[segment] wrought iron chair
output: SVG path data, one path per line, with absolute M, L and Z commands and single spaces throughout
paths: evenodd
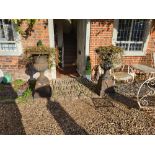
M 152 72 L 147 80 L 146 80 L 141 84 L 137 93 L 137 102 L 139 106 L 140 109 L 146 109 L 148 110 L 155 109 L 155 101 L 154 103 L 155 99 L 155 72 Z M 152 55 L 153 63 L 152 67 L 155 68 L 155 52 L 153 52 Z
M 129 65 L 122 65 L 121 67 L 117 68 L 111 69 L 111 74 L 114 78 L 115 83 L 117 81 L 124 81 L 128 83 L 131 82 L 131 84 L 134 80 L 135 76 L 135 74 L 132 69 Z

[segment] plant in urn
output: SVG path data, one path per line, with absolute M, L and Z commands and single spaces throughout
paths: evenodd
M 50 47 L 46 46 L 43 45 L 41 40 L 40 39 L 37 43 L 37 46 L 33 46 L 28 48 L 25 50 L 25 54 L 26 58 L 32 58 L 32 60 L 31 60 L 33 64 L 33 68 L 40 73 L 40 75 L 36 80 L 36 82 L 35 87 L 33 92 L 34 96 L 34 98 L 40 97 L 49 98 L 51 97 L 51 89 L 49 80 L 44 74 L 45 71 L 49 68 L 50 68 L 55 57 L 55 49 Z
M 98 83 L 99 93 L 101 97 L 105 95 L 105 93 L 113 93 L 114 91 L 114 80 L 112 76 L 110 74 L 110 69 L 113 67 L 121 65 L 122 61 L 121 56 L 121 54 L 123 50 L 120 48 L 115 46 L 111 46 L 103 47 L 102 46 L 97 49 L 96 48 L 96 52 L 99 56 L 99 65 L 104 71 L 104 72 L 99 78 Z

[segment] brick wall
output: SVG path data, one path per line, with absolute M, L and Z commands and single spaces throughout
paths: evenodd
M 41 19 L 43 20 L 37 20 L 37 21 L 34 26 L 33 28 L 33 32 L 29 36 L 25 37 L 22 38 L 22 44 L 23 48 L 31 47 L 32 46 L 36 46 L 36 45 L 38 41 L 38 40 L 42 40 L 43 44 L 47 46 L 49 46 L 49 38 L 48 27 L 48 23 L 47 25 L 48 21 L 45 19 Z M 27 27 L 27 24 L 25 23 L 23 23 L 22 27 L 24 31 Z
M 0 56 L 0 68 L 7 71 L 12 70 L 16 70 L 18 67 L 18 57 L 16 56 Z
M 114 20 L 107 20 L 101 19 L 103 20 L 91 20 L 90 27 L 91 25 L 90 40 L 90 56 L 92 67 L 96 64 L 97 64 L 97 56 L 95 52 L 95 49 L 100 46 L 108 46 L 112 44 L 113 26 L 113 24 Z M 27 47 L 34 46 L 37 44 L 38 40 L 42 40 L 43 44 L 47 46 L 49 46 L 49 36 L 48 31 L 47 20 L 45 19 L 41 19 L 43 20 L 40 20 L 35 24 L 33 28 L 33 33 L 32 31 L 31 35 L 26 38 L 23 37 L 22 40 L 22 44 L 24 50 Z M 150 35 L 147 47 L 147 52 L 146 56 L 127 56 L 122 59 L 125 61 L 123 62 L 128 64 L 139 63 L 150 65 L 153 63 L 152 58 L 150 54 L 155 48 L 155 45 L 153 40 L 155 40 L 155 31 L 150 31 Z M 21 64 L 20 57 L 12 56 L 0 56 L 0 68 L 6 70 L 14 70 L 18 69 L 18 67 L 22 66 Z M 25 29 L 27 28 L 27 24 L 25 23 L 23 23 L 22 28 Z M 155 26 L 155 23 L 151 24 Z
M 91 20 L 91 24 L 90 41 L 90 56 L 92 67 L 92 69 L 94 65 L 97 64 L 97 54 L 95 53 L 95 49 L 100 46 L 108 46 L 112 44 L 113 28 L 114 20 Z M 146 64 L 150 66 L 153 64 L 153 61 L 151 53 L 153 51 L 155 51 L 155 30 L 152 31 L 152 27 L 154 26 L 155 26 L 155 22 L 152 22 L 152 26 L 150 32 L 149 40 L 148 43 L 147 47 L 146 54 L 145 56 L 124 56 L 123 58 L 123 62 L 126 64 L 138 64 L 136 63 Z
M 25 48 L 33 46 L 37 46 L 36 45 L 38 41 L 38 40 L 42 40 L 43 44 L 47 46 L 49 46 L 49 37 L 47 21 L 46 19 L 41 19 L 43 20 L 38 20 L 35 24 L 33 28 L 33 32 L 31 33 L 32 34 L 26 37 L 23 37 L 21 38 L 23 50 L 23 52 Z M 24 65 L 22 61 L 21 62 L 21 57 L 15 56 L 0 56 L 0 69 L 5 70 L 3 71 L 8 70 L 18 70 L 16 69 L 24 67 Z M 25 23 L 23 23 L 22 28 L 24 31 L 27 27 L 27 24 Z
M 91 31 L 90 32 L 90 56 L 92 69 L 96 63 L 97 65 L 97 54 L 95 53 L 95 49 L 99 47 L 100 46 L 108 46 L 112 44 L 113 27 L 113 21 L 115 20 L 91 20 L 90 27 Z

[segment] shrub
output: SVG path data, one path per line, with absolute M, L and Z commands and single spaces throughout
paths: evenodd
M 12 82 L 13 89 L 14 88 L 16 90 L 18 90 L 25 82 L 25 81 L 21 79 L 18 79 Z
M 121 64 L 122 64 L 122 55 L 123 49 L 119 47 L 111 45 L 112 46 L 101 46 L 96 49 L 96 52 L 99 56 L 99 62 L 100 64 L 106 61 L 109 62 L 109 60 L 112 64 L 114 68 Z
M 91 73 L 91 67 L 90 58 L 91 57 L 87 56 L 86 65 L 86 75 L 90 75 Z

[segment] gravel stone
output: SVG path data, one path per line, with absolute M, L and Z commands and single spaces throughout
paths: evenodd
M 109 134 L 116 135 L 155 135 L 155 110 L 146 111 L 142 111 L 136 108 L 134 100 L 134 94 L 136 90 L 132 85 L 125 84 L 121 84 L 116 87 L 116 95 L 112 96 L 105 95 L 105 97 L 101 98 L 96 94 L 94 90 L 92 92 L 89 86 L 89 83 L 86 79 L 87 86 L 83 84 L 84 79 L 78 78 L 80 79 L 75 79 L 55 80 L 51 81 L 51 85 L 53 89 L 52 98 L 47 100 L 48 99 L 30 99 L 24 103 L 18 103 L 14 100 L 3 102 L 0 101 L 0 134 L 5 134 L 18 135 L 22 134 L 35 135 L 64 135 L 62 134 L 71 135 L 111 135 Z M 94 89 L 96 86 L 94 83 Z M 133 91 L 128 91 L 131 89 Z M 83 80 L 82 82 L 79 80 Z

